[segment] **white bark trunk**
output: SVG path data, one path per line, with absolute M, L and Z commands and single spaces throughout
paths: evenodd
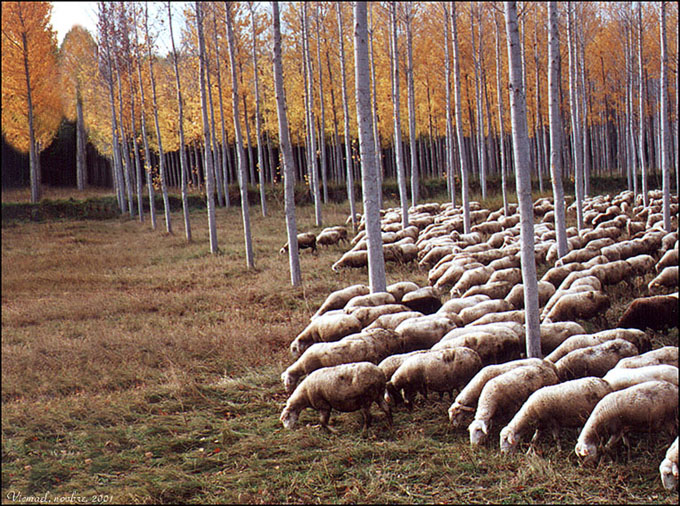
M 367 10 L 366 2 L 356 2 L 354 6 L 355 30 L 354 29 L 355 53 L 356 106 L 359 131 L 359 140 L 362 169 L 362 181 L 364 209 L 368 244 L 368 268 L 370 288 L 372 293 L 386 291 L 386 285 L 385 264 L 383 255 L 377 182 L 375 162 L 372 115 L 370 111 L 371 99 L 368 55 Z
M 560 57 L 557 2 L 549 2 L 548 8 L 549 34 L 548 56 L 549 64 L 548 75 L 549 97 L 550 160 L 550 166 L 554 200 L 556 237 L 559 259 L 568 252 L 566 229 L 564 192 L 562 182 L 562 164 L 561 160 L 562 142 L 562 123 L 560 111 L 560 102 L 559 89 L 561 80 L 560 73 Z
M 327 175 L 326 135 L 325 134 L 325 111 L 324 102 L 325 98 L 323 84 L 323 71 L 321 56 L 321 44 L 320 29 L 321 19 L 319 3 L 315 3 L 315 20 L 317 48 L 317 59 L 319 83 L 320 111 L 320 127 L 318 128 L 319 134 L 320 155 L 323 201 L 324 205 L 328 200 Z
M 506 175 L 507 169 L 507 156 L 505 151 L 504 132 L 504 112 L 503 95 L 501 82 L 502 62 L 502 53 L 500 49 L 500 32 L 498 16 L 494 14 L 495 28 L 496 63 L 497 100 L 498 104 L 499 137 L 500 151 L 500 157 L 503 206 L 505 216 L 509 216 L 509 205 L 507 197 L 507 179 Z
M 267 212 L 265 194 L 265 182 L 264 175 L 265 171 L 263 153 L 263 148 L 261 144 L 261 125 L 260 102 L 257 51 L 257 43 L 255 19 L 255 10 L 252 2 L 249 3 L 251 17 L 252 35 L 252 52 L 254 75 L 255 101 L 256 136 L 257 142 L 258 162 L 257 166 L 259 181 L 259 190 L 262 216 L 266 218 Z
M 408 64 L 407 73 L 408 95 L 409 135 L 411 170 L 411 205 L 416 206 L 419 199 L 419 193 L 418 189 L 419 183 L 419 168 L 416 149 L 416 129 L 415 106 L 414 76 L 412 47 L 413 45 L 412 23 L 413 15 L 413 6 L 410 0 L 406 5 L 406 19 L 407 53 Z
M 638 60 L 639 82 L 639 152 L 641 173 L 641 177 L 643 200 L 643 205 L 646 209 L 648 205 L 648 196 L 645 151 L 645 129 L 644 125 L 645 119 L 645 105 L 644 101 L 645 93 L 644 84 L 645 82 L 643 68 L 643 42 L 642 11 L 641 2 L 638 2 Z
M 454 146 L 453 129 L 451 113 L 451 69 L 449 45 L 449 13 L 447 3 L 443 2 L 444 17 L 445 49 L 446 111 L 446 153 L 445 157 L 446 163 L 447 188 L 449 192 L 452 205 L 455 208 L 454 159 Z
M 663 199 L 663 224 L 664 228 L 669 234 L 672 230 L 671 228 L 670 205 L 670 155 L 668 119 L 669 110 L 668 103 L 668 82 L 667 75 L 668 59 L 666 43 L 666 7 L 665 2 L 661 1 L 661 28 L 660 32 L 661 62 L 661 81 L 660 85 L 661 99 L 660 119 L 661 145 L 661 160 Z
M 534 247 L 534 228 L 533 205 L 531 191 L 530 152 L 526 114 L 526 105 L 525 94 L 522 84 L 520 46 L 515 2 L 505 2 L 505 12 L 510 78 L 510 101 L 517 191 L 520 213 L 521 243 L 521 266 L 524 289 L 526 340 L 527 357 L 541 357 L 539 311 L 537 281 Z
M 295 170 L 294 159 L 288 126 L 283 79 L 279 6 L 277 2 L 272 2 L 274 39 L 274 52 L 273 57 L 274 79 L 278 118 L 279 139 L 280 149 L 282 153 L 283 166 L 285 210 L 289 251 L 289 266 L 292 286 L 299 286 L 301 282 L 301 277 L 297 239 L 297 233 L 294 196 Z
M 569 87 L 571 118 L 572 136 L 572 148 L 574 160 L 575 190 L 576 197 L 577 227 L 579 233 L 584 228 L 582 206 L 583 196 L 582 173 L 582 155 L 578 97 L 576 78 L 576 58 L 575 43 L 573 33 L 573 18 L 572 14 L 573 4 L 567 3 L 568 14 L 567 33 L 568 34 L 569 58 Z
M 238 92 L 238 78 L 236 69 L 235 46 L 232 24 L 231 9 L 232 2 L 225 2 L 225 8 L 226 24 L 232 80 L 232 101 L 237 152 L 240 193 L 246 257 L 246 263 L 248 268 L 255 268 L 251 233 L 248 197 L 246 179 L 246 160 L 243 145 L 239 115 Z

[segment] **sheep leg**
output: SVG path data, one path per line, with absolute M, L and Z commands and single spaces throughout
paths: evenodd
M 610 450 L 623 436 L 622 432 L 618 432 L 616 433 L 611 435 L 609 439 L 605 445 L 605 450 Z
M 370 411 L 370 405 L 361 409 L 361 410 L 363 417 L 364 422 L 362 431 L 365 435 L 366 434 L 371 424 L 372 419 Z
M 386 414 L 388 422 L 389 427 L 392 428 L 393 424 L 393 419 L 390 406 L 389 405 L 385 400 L 384 397 L 380 396 L 376 401 L 380 409 Z
M 321 409 L 320 412 L 320 422 L 322 427 L 332 433 L 336 433 L 336 430 L 328 426 L 331 410 L 330 408 L 326 409 Z

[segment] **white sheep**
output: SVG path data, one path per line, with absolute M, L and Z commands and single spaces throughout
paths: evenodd
M 491 276 L 495 271 L 491 268 L 487 266 L 483 266 L 472 269 L 466 269 L 460 278 L 456 283 L 451 290 L 451 294 L 460 296 L 473 286 L 486 283 Z
M 386 291 L 392 295 L 398 303 L 401 302 L 403 296 L 408 293 L 413 291 L 419 289 L 419 286 L 415 283 L 408 281 L 404 281 L 391 284 L 392 285 L 387 286 Z
M 542 323 L 540 326 L 541 342 L 541 351 L 544 357 L 548 355 L 553 351 L 567 339 L 572 336 L 585 333 L 585 329 L 576 322 L 564 321 L 565 322 L 547 323 Z
M 428 391 L 447 392 L 452 396 L 452 391 L 460 388 L 468 382 L 479 370 L 482 366 L 481 360 L 477 353 L 468 348 L 462 347 L 437 351 L 430 351 L 420 354 L 416 354 L 406 359 L 393 374 L 391 378 L 387 383 L 385 397 L 388 402 L 397 404 L 404 400 L 406 406 L 411 409 L 416 395 L 419 391 L 427 400 Z
M 392 424 L 391 409 L 384 399 L 383 394 L 386 382 L 383 372 L 374 364 L 367 362 L 359 362 L 331 367 L 326 367 L 315 371 L 302 381 L 289 398 L 280 417 L 282 423 L 286 429 L 292 429 L 295 425 L 301 412 L 306 408 L 310 407 L 319 411 L 321 426 L 329 430 L 328 423 L 332 409 L 343 412 L 362 411 L 364 432 L 370 426 L 371 420 L 370 407 L 374 401 L 386 415 L 390 428 Z
M 677 266 L 679 262 L 678 253 L 678 248 L 672 248 L 665 252 L 661 259 L 656 263 L 655 268 L 655 272 L 659 273 L 665 268 L 671 266 Z
M 638 354 L 638 349 L 634 344 L 622 339 L 618 338 L 606 341 L 598 345 L 577 349 L 569 353 L 555 363 L 558 375 L 561 381 L 569 380 L 587 376 L 595 376 L 602 377 L 611 369 L 612 369 L 621 358 L 632 356 Z
M 474 419 L 468 428 L 471 445 L 479 445 L 488 436 L 494 417 L 509 419 L 519 410 L 521 406 L 532 393 L 542 387 L 555 384 L 559 382 L 557 375 L 551 367 L 544 365 L 527 365 L 510 370 L 488 381 L 480 394 Z
M 621 439 L 627 430 L 652 431 L 664 430 L 672 434 L 677 434 L 678 412 L 678 387 L 666 381 L 648 381 L 607 395 L 597 404 L 580 433 L 575 448 L 576 454 L 583 458 L 584 463 L 594 462 L 598 455 L 598 444 L 607 435 L 611 435 L 604 448 L 609 449 Z
M 404 311 L 395 313 L 384 314 L 379 317 L 369 325 L 365 329 L 382 328 L 390 330 L 395 330 L 400 323 L 408 319 L 417 317 L 424 316 L 422 313 L 413 311 Z
M 518 323 L 523 325 L 525 322 L 525 311 L 523 310 L 500 311 L 502 312 L 489 313 L 475 320 L 468 325 L 472 326 L 477 326 L 495 323 L 510 322 Z
M 492 300 L 488 296 L 481 294 L 462 298 L 453 298 L 444 303 L 437 313 L 442 314 L 446 316 L 452 313 L 458 315 L 464 308 L 471 307 L 481 302 Z
M 638 350 L 645 349 L 649 346 L 649 339 L 644 332 L 634 329 L 621 329 L 617 328 L 598 332 L 594 334 L 584 334 L 572 335 L 563 342 L 545 358 L 551 362 L 555 363 L 569 353 L 577 349 L 595 346 L 609 340 L 619 338 L 630 342 L 635 345 Z
M 647 381 L 657 380 L 660 381 L 667 381 L 678 386 L 678 368 L 674 366 L 665 364 L 653 365 L 635 368 L 622 368 L 614 367 L 602 378 L 609 383 L 613 390 L 620 390 Z
M 543 360 L 536 358 L 527 358 L 483 367 L 467 384 L 459 393 L 449 408 L 448 413 L 450 424 L 454 427 L 461 426 L 468 414 L 471 418 L 475 411 L 480 394 L 486 383 L 497 376 L 515 368 L 527 365 L 539 365 L 543 363 Z
M 640 355 L 626 358 L 620 360 L 614 368 L 632 368 L 643 367 L 651 365 L 655 365 L 664 364 L 671 365 L 678 367 L 678 346 L 667 346 L 644 353 Z
M 409 358 L 417 354 L 428 353 L 430 350 L 417 350 L 415 351 L 391 355 L 382 360 L 378 365 L 385 375 L 386 380 L 389 381 L 396 370 Z
M 558 432 L 560 427 L 582 427 L 597 403 L 613 390 L 608 383 L 602 379 L 594 377 L 586 377 L 541 388 L 533 392 L 508 424 L 500 431 L 500 448 L 503 453 L 513 451 L 522 439 L 531 429 L 535 428 L 532 443 L 538 439 L 539 430 L 548 428 L 559 448 Z
M 328 367 L 348 363 L 367 361 L 377 364 L 387 356 L 403 351 L 403 344 L 398 335 L 391 331 L 383 329 L 371 329 L 345 337 L 339 341 L 327 343 L 323 342 L 313 344 L 292 364 L 282 373 L 281 379 L 287 392 L 292 392 L 301 377 L 323 367 Z
M 376 292 L 368 294 L 354 297 L 348 301 L 344 308 L 345 312 L 349 313 L 358 307 L 373 307 L 388 304 L 395 304 L 396 302 L 395 297 L 391 294 L 387 292 Z
M 493 282 L 489 281 L 483 284 L 473 286 L 464 293 L 462 297 L 467 297 L 479 294 L 483 294 L 488 296 L 492 299 L 504 299 L 513 287 L 512 283 L 505 281 L 499 281 Z
M 492 313 L 508 311 L 512 309 L 506 301 L 502 299 L 493 299 L 479 303 L 471 307 L 466 308 L 461 311 L 459 315 L 465 325 L 466 325 L 478 319 L 487 314 Z
M 522 282 L 514 286 L 507 295 L 505 299 L 510 305 L 516 309 L 524 309 L 524 288 Z M 550 299 L 555 293 L 556 289 L 552 284 L 546 281 L 538 281 L 537 283 L 539 302 L 539 307 L 544 307 Z
M 675 288 L 677 289 L 679 281 L 679 267 L 677 265 L 665 267 L 648 285 L 649 294 L 658 294 L 663 292 L 664 288 Z
M 667 490 L 672 490 L 677 488 L 678 480 L 678 437 L 676 437 L 674 441 L 670 446 L 667 451 L 664 459 L 659 466 L 659 470 L 663 486 Z
M 317 317 L 330 310 L 341 309 L 354 297 L 360 295 L 365 295 L 370 293 L 370 289 L 368 286 L 361 284 L 356 284 L 331 293 L 313 316 L 312 319 Z
M 362 324 L 355 316 L 347 314 L 343 311 L 339 310 L 334 310 L 323 314 L 319 317 L 314 319 L 295 339 L 290 346 L 290 350 L 293 358 L 297 358 L 311 345 L 318 342 L 326 342 L 337 341 L 348 335 L 360 332 L 362 328 Z
M 457 337 L 448 339 L 437 344 L 437 349 L 446 349 L 462 346 L 470 348 L 476 351 L 479 355 L 484 365 L 495 363 L 500 363 L 519 358 L 521 352 L 520 347 L 520 339 L 515 333 L 506 331 L 502 333 L 497 331 L 480 331 L 474 332 L 466 333 Z
M 450 318 L 435 314 L 405 320 L 396 327 L 395 331 L 402 339 L 405 347 L 405 351 L 411 351 L 430 348 L 439 341 L 448 332 L 456 325 Z
M 609 298 L 604 292 L 590 291 L 576 293 L 564 293 L 544 318 L 545 321 L 549 320 L 551 322 L 580 319 L 589 319 L 597 315 L 604 314 L 611 304 Z
M 367 327 L 380 317 L 384 315 L 398 313 L 408 311 L 409 308 L 400 304 L 383 304 L 385 305 L 356 307 L 350 310 L 345 309 L 345 312 L 350 314 L 355 317 L 360 321 L 362 328 Z
M 442 307 L 442 304 L 439 297 L 433 288 L 428 286 L 406 293 L 402 298 L 402 304 L 408 307 L 412 310 L 421 312 L 427 315 L 435 313 Z
M 352 251 L 351 250 L 344 253 L 340 259 L 332 265 L 331 269 L 335 272 L 339 272 L 339 269 L 348 267 L 359 268 L 367 266 L 368 262 L 368 253 L 366 250 Z

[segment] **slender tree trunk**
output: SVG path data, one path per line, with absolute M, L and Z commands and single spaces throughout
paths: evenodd
M 175 77 L 176 91 L 178 104 L 179 124 L 179 133 L 180 141 L 179 146 L 181 178 L 181 194 L 183 210 L 183 215 L 185 227 L 185 235 L 188 242 L 192 242 L 192 237 L 189 213 L 187 186 L 187 164 L 185 149 L 185 141 L 183 124 L 184 120 L 183 105 L 183 101 L 177 56 L 174 40 L 172 25 L 171 5 L 169 1 L 167 6 L 173 62 Z
M 213 171 L 213 176 L 215 179 L 214 189 L 216 190 L 218 202 L 220 206 L 224 206 L 223 188 L 221 174 L 219 170 L 220 165 L 219 161 L 215 125 L 215 121 L 214 106 L 212 90 L 210 62 L 210 54 L 206 45 L 205 62 L 205 71 L 207 94 L 209 113 L 209 121 L 210 143 L 206 143 L 210 145 L 209 155 L 212 157 Z M 213 21 L 216 23 L 213 12 Z
M 449 12 L 447 3 L 445 1 L 442 5 L 444 12 L 445 53 L 446 107 L 446 152 L 445 157 L 446 165 L 447 189 L 450 196 L 452 207 L 455 207 L 455 194 L 454 157 L 454 142 L 451 112 L 451 69 L 449 45 Z
M 203 28 L 205 19 L 204 6 L 201 2 L 195 1 L 195 9 L 199 48 L 199 81 L 201 104 L 201 110 L 203 126 L 204 153 L 203 162 L 205 177 L 205 185 L 207 200 L 210 251 L 212 255 L 219 252 L 216 225 L 214 181 L 214 172 L 213 159 L 211 155 L 211 147 L 210 126 L 208 114 L 208 103 L 206 86 L 207 62 L 207 57 L 205 49 L 204 34 Z
M 542 357 L 541 348 L 538 293 L 534 246 L 534 224 L 530 166 L 528 130 L 527 126 L 525 93 L 523 88 L 516 7 L 516 2 L 505 2 L 505 11 L 510 77 L 510 101 L 516 174 L 516 183 L 520 214 L 521 244 L 521 267 L 524 289 L 526 343 L 527 357 Z
M 370 18 L 369 41 L 369 52 L 372 88 L 372 107 L 375 150 L 377 177 L 378 177 L 379 199 L 379 205 L 381 209 L 383 204 L 382 185 L 383 178 L 382 169 L 382 159 L 378 121 L 376 83 L 375 68 L 375 63 L 373 49 L 373 15 L 372 8 L 373 4 L 369 4 Z
M 221 155 L 219 158 L 221 166 L 216 167 L 216 172 L 221 174 L 221 182 L 223 187 L 224 201 L 225 207 L 230 208 L 230 203 L 229 190 L 228 186 L 229 180 L 229 165 L 228 158 L 229 156 L 228 139 L 225 126 L 222 88 L 221 77 L 221 59 L 218 41 L 217 40 L 217 23 L 216 16 L 213 14 L 213 44 L 215 48 L 216 68 L 218 91 L 218 99 L 220 115 L 221 141 Z
M 343 27 L 341 7 L 340 3 L 335 4 L 337 13 L 338 23 L 338 29 L 340 45 L 339 49 L 342 79 L 342 91 L 344 124 L 344 134 L 347 171 L 347 188 L 351 220 L 353 231 L 357 231 L 356 209 L 355 204 L 353 174 L 352 173 L 352 164 L 351 141 L 349 127 L 350 120 L 348 106 L 345 61 Z
M 502 53 L 500 49 L 500 32 L 498 15 L 494 15 L 495 27 L 496 63 L 496 75 L 497 91 L 500 150 L 500 166 L 504 215 L 509 216 L 509 206 L 507 196 L 507 180 L 506 175 L 507 171 L 507 167 L 504 137 L 504 110 L 501 80 L 501 74 L 503 66 L 502 61 Z
M 539 60 L 538 31 L 538 21 L 535 25 L 534 36 L 534 50 L 535 72 L 535 97 L 536 103 L 534 137 L 535 135 L 536 147 L 536 162 L 539 186 L 539 191 L 543 194 L 543 179 L 542 175 L 543 171 L 543 150 L 544 146 L 542 146 L 542 127 L 541 106 Z
M 645 209 L 648 205 L 648 195 L 645 153 L 645 128 L 644 124 L 645 120 L 645 101 L 644 103 L 645 92 L 644 88 L 645 84 L 643 69 L 643 39 L 642 12 L 641 3 L 638 1 L 638 59 L 639 81 L 639 148 L 643 202 Z
M 573 12 L 572 14 L 573 4 L 567 4 L 568 15 L 567 32 L 568 36 L 569 56 L 569 83 L 572 135 L 572 149 L 574 156 L 575 190 L 576 198 L 577 222 L 577 228 L 579 232 L 584 228 L 582 207 L 583 195 L 582 170 L 582 155 L 579 113 L 579 106 L 576 76 L 576 56 L 574 35 Z
M 580 98 L 582 125 L 581 135 L 582 145 L 583 171 L 583 196 L 586 197 L 589 192 L 589 186 L 591 158 L 588 151 L 589 137 L 587 106 L 588 100 L 586 85 L 585 47 L 584 36 L 584 22 L 582 14 L 578 16 L 576 30 L 576 44 L 580 49 L 579 67 L 580 83 Z M 576 6 L 582 10 L 583 4 Z
M 131 107 L 130 116 L 133 145 L 133 157 L 135 165 L 136 177 L 135 176 L 137 200 L 137 207 L 140 223 L 144 222 L 143 199 L 142 190 L 143 186 L 139 153 L 139 148 L 137 140 L 137 135 L 135 123 L 135 95 L 133 82 L 132 61 L 132 56 L 128 51 L 127 58 L 127 67 L 130 96 L 130 103 Z
M 28 44 L 25 30 L 22 34 L 22 47 L 26 86 L 27 88 L 27 109 L 29 129 L 29 168 L 31 195 L 31 203 L 38 203 L 40 199 L 40 191 L 39 172 L 37 166 L 39 163 L 39 153 L 36 152 L 36 146 L 33 111 L 33 105 L 31 85 L 29 67 Z M 116 142 L 114 133 L 114 143 Z
M 137 31 L 133 30 L 135 40 L 134 41 L 135 55 L 137 62 L 137 74 L 140 93 L 140 103 L 141 133 L 143 141 L 145 164 L 144 169 L 149 200 L 150 218 L 152 230 L 156 230 L 157 225 L 156 221 L 155 198 L 154 184 L 152 178 L 152 168 L 151 153 L 149 148 L 146 124 L 145 115 L 145 97 L 141 69 L 141 58 L 139 52 L 139 46 L 137 36 Z M 133 8 L 134 21 L 134 25 L 137 26 L 137 11 Z
M 84 190 L 87 183 L 86 147 L 86 138 L 83 113 L 82 97 L 80 87 L 76 91 L 76 110 L 77 114 L 76 135 L 76 157 L 77 179 L 77 189 L 80 191 Z
M 338 127 L 338 121 L 336 111 L 335 96 L 333 83 L 331 81 L 330 85 L 331 101 L 333 118 L 334 136 L 335 163 L 336 173 L 336 180 L 340 180 L 339 176 L 341 173 L 341 162 L 342 156 L 339 138 Z M 326 48 L 326 59 L 329 77 L 333 77 L 330 61 L 330 53 L 327 45 Z
M 127 137 L 124 129 L 123 110 L 123 98 L 120 74 L 118 64 L 115 57 L 114 59 L 115 65 L 114 65 L 118 89 L 119 101 L 118 103 L 119 107 L 119 125 L 121 143 L 123 148 L 123 153 L 124 169 L 123 174 L 128 211 L 130 218 L 134 216 L 133 194 L 131 172 L 131 160 L 128 145 Z
M 411 195 L 412 205 L 417 206 L 419 199 L 419 165 L 416 152 L 416 133 L 415 100 L 414 75 L 412 48 L 413 44 L 412 24 L 413 12 L 412 1 L 406 4 L 406 25 L 408 66 L 407 71 L 408 97 L 409 134 L 411 169 Z
M 314 130 L 315 121 L 314 118 L 314 95 L 313 91 L 314 83 L 309 46 L 309 31 L 307 13 L 307 3 L 302 3 L 303 15 L 303 47 L 305 64 L 307 76 L 307 88 L 306 92 L 308 97 L 307 104 L 307 121 L 310 153 L 309 154 L 311 163 L 309 168 L 311 173 L 311 184 L 315 207 L 315 223 L 317 227 L 322 227 L 322 205 L 318 177 L 316 138 Z
M 273 17 L 274 47 L 273 61 L 275 90 L 277 107 L 279 136 L 283 162 L 285 211 L 289 249 L 289 266 L 292 286 L 299 286 L 301 282 L 301 276 L 298 249 L 294 196 L 294 175 L 295 171 L 292 147 L 289 133 L 284 90 L 281 49 L 280 19 L 278 2 L 272 2 Z
M 404 162 L 401 133 L 400 100 L 399 79 L 398 27 L 397 22 L 396 1 L 391 1 L 390 5 L 392 41 L 392 89 L 394 121 L 394 140 L 397 175 L 402 215 L 402 228 L 406 228 L 409 224 L 408 217 L 408 198 L 406 186 Z
M 467 168 L 467 158 L 464 152 L 464 135 L 462 123 L 462 111 L 460 87 L 460 69 L 458 49 L 458 41 L 456 23 L 456 2 L 451 3 L 451 22 L 453 45 L 454 75 L 455 110 L 456 120 L 456 127 L 458 140 L 461 174 L 464 233 L 470 233 L 470 210 L 468 193 Z
M 562 141 L 562 123 L 560 111 L 560 104 L 559 89 L 561 81 L 560 72 L 560 56 L 558 22 L 557 2 L 549 2 L 548 7 L 549 36 L 548 53 L 549 120 L 550 138 L 550 165 L 554 202 L 556 239 L 559 259 L 568 253 L 568 247 L 566 231 L 565 204 L 562 182 L 562 165 L 561 161 Z
M 246 172 L 246 162 L 243 147 L 239 117 L 238 96 L 238 78 L 236 68 L 235 45 L 232 24 L 231 2 L 225 2 L 227 37 L 229 49 L 230 64 L 232 73 L 232 101 L 234 118 L 235 134 L 235 140 L 237 151 L 237 155 L 239 170 L 239 178 L 245 245 L 247 268 L 255 268 L 250 226 L 249 207 L 247 189 L 245 182 Z
M 252 52 L 254 75 L 255 99 L 256 108 L 255 113 L 256 125 L 256 132 L 258 159 L 258 163 L 259 189 L 262 216 L 266 217 L 267 213 L 265 194 L 265 183 L 264 178 L 265 172 L 263 150 L 261 143 L 261 126 L 260 103 L 257 51 L 257 43 L 255 19 L 255 13 L 253 3 L 249 3 L 250 8 L 252 31 Z
M 323 193 L 323 203 L 327 203 L 328 199 L 327 176 L 327 169 L 326 142 L 325 127 L 326 123 L 325 118 L 323 76 L 321 54 L 321 43 L 320 30 L 321 18 L 319 8 L 319 3 L 315 3 L 315 10 L 316 40 L 319 83 L 320 120 L 319 135 L 321 169 L 321 173 Z
M 666 7 L 665 2 L 661 1 L 661 28 L 660 32 L 661 62 L 660 97 L 661 101 L 660 114 L 661 152 L 661 164 L 663 196 L 663 222 L 664 230 L 669 233 L 672 231 L 671 225 L 670 206 L 670 154 L 668 118 L 669 109 L 668 104 L 668 81 L 667 76 L 668 60 L 666 40 Z
M 470 6 L 471 33 L 475 87 L 476 113 L 476 120 L 477 154 L 482 199 L 486 199 L 486 172 L 484 146 L 485 142 L 483 113 L 482 108 L 481 88 L 480 86 L 481 74 L 480 61 L 482 50 L 482 32 L 481 15 L 479 15 L 478 32 L 478 44 L 475 48 L 474 33 L 474 10 Z M 476 10 L 480 7 L 476 5 Z
M 356 2 L 354 6 L 355 29 L 354 33 L 355 61 L 356 104 L 359 133 L 359 139 L 362 169 L 362 189 L 368 246 L 368 270 L 371 293 L 386 292 L 386 278 L 380 226 L 380 215 L 375 162 L 372 117 L 370 112 L 371 100 L 368 53 L 367 12 L 366 2 Z M 393 39 L 396 44 L 396 31 Z

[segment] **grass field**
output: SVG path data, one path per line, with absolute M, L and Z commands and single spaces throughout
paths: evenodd
M 329 269 L 344 248 L 332 247 L 315 255 L 306 250 L 301 253 L 303 288 L 290 287 L 287 258 L 277 252 L 286 240 L 282 207 L 272 202 L 269 217 L 262 218 L 259 206 L 250 207 L 256 268 L 246 271 L 240 208 L 217 209 L 219 255 L 209 255 L 206 211 L 192 211 L 193 243 L 184 241 L 181 213 L 172 214 L 174 235 L 166 235 L 161 211 L 157 231 L 130 218 L 2 223 L 2 503 L 46 501 L 137 503 L 387 503 L 477 502 L 506 503 L 677 503 L 679 495 L 663 490 L 657 468 L 670 441 L 667 436 L 634 437 L 630 459 L 622 446 L 596 468 L 583 468 L 573 452 L 577 431 L 563 431 L 561 452 L 546 438 L 538 442 L 536 454 L 500 455 L 497 435 L 488 446 L 472 450 L 466 432 L 447 428 L 448 398 L 417 399 L 414 412 L 396 409 L 394 430 L 388 430 L 384 417 L 374 408 L 374 424 L 366 436 L 361 434 L 361 414 L 332 414 L 336 435 L 320 431 L 316 412 L 305 410 L 297 430 L 285 431 L 278 418 L 287 397 L 278 376 L 291 362 L 288 346 L 330 292 L 351 284 L 367 282 L 366 268 L 335 274 Z M 428 272 L 388 263 L 388 283 L 407 280 L 426 285 Z M 605 318 L 614 322 L 633 295 L 624 282 L 609 291 L 615 301 Z M 324 206 L 324 225 L 343 224 L 349 210 L 341 203 Z M 299 231 L 316 231 L 312 206 L 297 209 Z M 678 330 L 653 334 L 654 345 L 677 344 Z M 3 203 L 14 198 L 3 193 Z

